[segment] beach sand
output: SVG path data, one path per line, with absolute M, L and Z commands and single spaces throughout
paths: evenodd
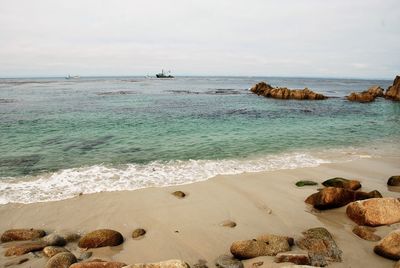
M 329 230 L 343 253 L 343 263 L 330 263 L 329 267 L 393 267 L 395 262 L 373 254 L 373 248 L 376 243 L 363 240 L 354 235 L 351 230 L 355 224 L 345 215 L 345 207 L 319 212 L 304 203 L 304 199 L 322 186 L 308 186 L 299 188 L 294 185 L 297 180 L 308 179 L 320 182 L 336 176 L 360 180 L 363 186 L 362 191 L 378 190 L 386 197 L 400 197 L 399 189 L 389 189 L 385 183 L 390 176 L 400 174 L 400 158 L 385 157 L 360 159 L 351 162 L 324 164 L 317 167 L 222 176 L 218 176 L 206 181 L 185 185 L 160 188 L 149 188 L 132 191 L 108 192 L 85 195 L 62 201 L 28 204 L 9 204 L 0 206 L 0 232 L 13 228 L 36 228 L 48 231 L 64 230 L 82 233 L 101 228 L 113 229 L 122 233 L 125 239 L 122 245 L 110 248 L 91 249 L 94 258 L 120 261 L 129 264 L 148 262 L 156 262 L 171 259 L 181 259 L 192 265 L 203 259 L 209 267 L 214 267 L 214 259 L 222 254 L 228 254 L 232 241 L 252 239 L 261 234 L 274 234 L 290 236 L 296 239 L 302 237 L 301 232 L 314 227 L 324 227 Z M 291 264 L 273 264 L 273 257 L 260 257 L 244 261 L 245 267 L 251 267 L 254 262 L 263 262 L 262 267 L 283 267 Z M 44 267 L 47 258 L 28 254 L 29 261 L 14 267 Z M 0 264 L 21 258 L 4 257 L 4 251 L 11 243 L 3 243 L 0 247 Z M 400 227 L 400 224 L 377 227 L 377 234 L 383 236 L 390 231 Z M 142 239 L 136 240 L 131 238 L 132 231 L 140 227 L 146 229 L 147 233 Z M 185 198 L 179 199 L 170 194 L 176 190 L 180 190 L 188 194 Z M 232 220 L 238 224 L 235 228 L 224 227 L 220 224 L 226 220 Z M 81 250 L 69 244 L 69 246 L 77 256 Z

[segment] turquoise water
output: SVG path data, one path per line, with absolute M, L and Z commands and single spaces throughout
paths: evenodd
M 44 180 L 63 180 L 66 171 L 73 172 L 66 177 L 72 185 L 98 172 L 98 167 L 116 182 L 116 189 L 148 187 L 148 174 L 163 170 L 162 176 L 152 176 L 150 185 L 163 185 L 168 176 L 182 171 L 191 162 L 191 171 L 197 169 L 207 173 L 203 177 L 214 175 L 205 165 L 219 166 L 217 171 L 224 172 L 223 164 L 229 166 L 229 170 L 238 166 L 240 171 L 248 171 L 236 163 L 246 163 L 251 171 L 252 160 L 257 161 L 257 171 L 260 165 L 268 166 L 269 157 L 281 155 L 290 156 L 323 150 L 365 147 L 373 143 L 398 144 L 400 129 L 400 104 L 382 99 L 369 104 L 351 103 L 342 98 L 350 92 L 364 90 L 375 84 L 387 88 L 393 81 L 330 79 L 240 77 L 181 77 L 171 80 L 148 79 L 140 77 L 82 78 L 78 80 L 52 79 L 0 79 L 0 192 L 4 202 L 25 200 L 14 198 L 6 190 L 17 191 L 22 184 Z M 266 81 L 272 85 L 299 88 L 309 87 L 315 91 L 334 97 L 323 101 L 300 101 L 267 99 L 250 93 L 247 89 L 259 81 Z M 35 197 L 31 190 L 32 200 L 48 200 Z M 303 157 L 307 163 L 314 160 Z M 184 178 L 174 182 L 185 183 Z M 197 180 L 195 176 L 186 181 Z

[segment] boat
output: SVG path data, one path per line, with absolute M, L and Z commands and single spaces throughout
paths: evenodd
M 81 77 L 77 75 L 73 76 L 69 75 L 66 77 L 64 78 L 67 79 L 78 79 Z
M 165 72 L 163 69 L 162 72 L 157 74 L 156 75 L 157 78 L 173 78 L 175 77 L 170 74 L 172 72 L 170 71 Z

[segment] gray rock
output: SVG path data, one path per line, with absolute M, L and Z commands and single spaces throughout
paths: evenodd
M 42 238 L 42 241 L 48 245 L 49 246 L 59 246 L 61 247 L 66 245 L 67 243 L 67 241 L 62 237 L 56 234 L 52 233 Z
M 90 258 L 93 254 L 92 252 L 88 251 L 84 252 L 79 256 L 80 261 L 81 260 L 85 260 Z
M 242 262 L 232 256 L 228 255 L 221 255 L 215 260 L 215 264 L 217 267 L 226 268 L 242 268 L 244 267 Z

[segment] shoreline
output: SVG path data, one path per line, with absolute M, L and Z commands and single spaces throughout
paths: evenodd
M 291 236 L 295 238 L 301 237 L 301 232 L 314 227 L 325 227 L 330 231 L 343 254 L 343 263 L 330 263 L 329 267 L 392 267 L 395 262 L 381 257 L 373 253 L 374 242 L 364 241 L 350 231 L 355 224 L 345 214 L 345 207 L 320 212 L 316 211 L 303 202 L 305 198 L 316 191 L 322 185 L 297 188 L 294 184 L 297 180 L 308 179 L 320 182 L 338 176 L 361 181 L 363 191 L 379 190 L 384 197 L 399 197 L 399 189 L 388 188 L 386 182 L 390 176 L 400 174 L 400 157 L 362 158 L 351 162 L 322 164 L 317 167 L 311 167 L 230 175 L 219 175 L 207 180 L 183 185 L 147 188 L 129 191 L 103 192 L 79 196 L 66 200 L 25 204 L 0 204 L 0 217 L 8 220 L 0 222 L 0 232 L 14 228 L 36 228 L 48 231 L 70 231 L 83 233 L 102 228 L 114 229 L 122 233 L 126 241 L 122 245 L 111 248 L 90 249 L 94 258 L 119 261 L 129 264 L 161 261 L 171 259 L 181 259 L 192 265 L 204 259 L 209 267 L 213 267 L 213 262 L 218 256 L 228 253 L 232 241 L 250 239 L 265 233 Z M 273 264 L 273 257 L 259 257 L 243 262 L 246 267 L 251 267 L 253 263 L 260 261 L 265 262 L 261 267 L 280 267 L 288 264 Z M 17 267 L 44 267 L 47 257 L 36 258 L 29 255 L 29 260 Z M 141 240 L 135 240 L 130 237 L 135 228 L 144 228 L 148 232 Z M 377 227 L 377 234 L 383 236 L 400 225 Z M 3 255 L 6 244 L 2 243 L 0 249 L 0 265 L 14 259 Z M 178 199 L 170 194 L 178 189 L 188 194 L 184 199 Z M 238 224 L 235 228 L 222 227 L 221 223 L 230 219 Z M 70 249 L 77 255 L 81 251 L 75 247 Z

